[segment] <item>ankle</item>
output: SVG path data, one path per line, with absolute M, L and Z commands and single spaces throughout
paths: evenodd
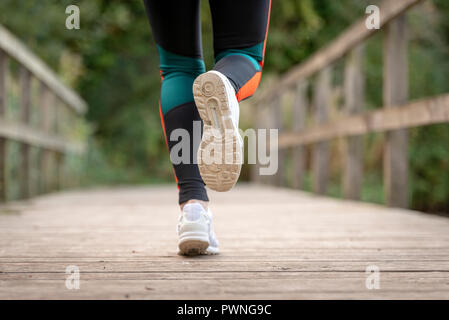
M 180 208 L 182 212 L 184 206 L 187 204 L 193 203 L 197 203 L 201 204 L 206 211 L 208 210 L 208 201 L 199 200 L 195 199 L 192 199 L 180 204 Z

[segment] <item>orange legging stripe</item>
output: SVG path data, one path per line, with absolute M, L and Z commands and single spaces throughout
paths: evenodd
M 236 95 L 237 99 L 239 102 L 244 99 L 253 95 L 255 92 L 260 82 L 262 73 L 261 71 L 255 73 L 253 77 L 240 88 Z
M 236 94 L 237 99 L 239 102 L 246 98 L 247 98 L 253 95 L 257 89 L 261 79 L 262 73 L 263 72 L 259 71 L 246 83 L 242 86 Z M 271 10 L 271 0 L 270 0 L 269 5 L 267 21 L 266 27 L 264 44 L 263 46 L 262 61 L 258 62 L 261 68 L 262 69 L 264 62 L 265 52 L 266 46 L 269 27 Z
M 168 150 L 169 150 L 169 147 L 166 132 L 165 126 L 165 122 L 163 116 L 160 100 L 159 101 L 159 111 L 161 123 L 164 135 L 166 145 Z M 179 191 L 178 179 L 175 171 L 173 167 L 173 172 L 177 185 Z
M 268 15 L 266 28 L 264 44 L 263 49 L 262 58 L 263 56 L 261 63 L 260 61 L 260 66 L 263 67 L 265 54 L 266 45 L 267 41 L 269 26 L 270 21 L 271 7 L 271 0 L 269 2 Z

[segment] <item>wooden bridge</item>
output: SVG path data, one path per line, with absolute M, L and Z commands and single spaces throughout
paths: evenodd
M 279 128 L 280 168 L 277 175 L 264 177 L 256 174 L 260 166 L 253 166 L 252 184 L 240 184 L 229 193 L 211 193 L 214 220 L 221 247 L 221 255 L 190 258 L 177 256 L 175 228 L 179 212 L 173 201 L 176 197 L 176 188 L 169 186 L 58 190 L 76 185 L 79 167 L 75 165 L 84 155 L 86 137 L 73 135 L 74 127 L 87 127 L 82 116 L 87 106 L 74 92 L 62 84 L 48 68 L 5 29 L 0 28 L 0 199 L 4 202 L 0 207 L 0 299 L 55 299 L 105 298 L 132 299 L 196 299 L 365 298 L 449 299 L 449 220 L 445 217 L 408 210 L 407 128 L 449 122 L 449 94 L 408 102 L 407 49 L 407 11 L 422 0 L 394 0 L 381 3 L 381 30 L 367 30 L 363 19 L 353 25 L 333 42 L 280 78 L 278 82 L 254 98 L 252 108 L 258 107 L 256 128 Z M 385 131 L 387 137 L 384 165 L 385 206 L 359 202 L 363 168 L 362 159 L 363 134 Z M 368 112 L 362 109 L 364 98 L 363 45 L 376 32 L 384 32 L 384 108 Z M 343 139 L 346 158 L 343 168 L 343 199 L 326 198 L 329 176 L 330 140 Z M 330 117 L 332 65 L 344 60 L 344 114 Z M 305 148 L 312 148 L 312 174 L 314 194 L 302 191 L 305 175 Z M 79 270 L 79 290 L 74 283 L 71 271 Z M 10 161 L 13 152 L 20 156 L 20 164 Z M 314 113 L 306 113 L 311 103 Z
M 0 298 L 53 299 L 57 298 L 172 299 L 224 299 L 371 298 L 449 298 L 449 222 L 447 218 L 380 206 L 327 198 L 282 188 L 242 185 L 228 193 L 212 193 L 215 228 L 220 241 L 221 255 L 190 258 L 178 256 L 175 228 L 179 211 L 173 202 L 177 189 L 172 187 L 105 189 L 67 192 L 40 197 L 3 208 L 0 218 Z M 65 272 L 68 266 L 78 266 L 80 274 L 80 290 L 67 290 L 65 281 L 70 275 Z M 367 289 L 367 269 L 374 266 L 380 269 L 380 289 Z

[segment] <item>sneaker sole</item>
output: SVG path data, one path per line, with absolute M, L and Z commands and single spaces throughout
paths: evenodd
M 208 255 L 218 255 L 219 253 L 219 248 L 217 247 L 213 247 L 209 246 L 206 250 L 205 254 Z
M 203 136 L 198 151 L 197 157 L 199 170 L 204 182 L 210 189 L 221 192 L 230 190 L 236 183 L 240 175 L 242 159 L 242 148 L 238 131 L 231 118 L 231 112 L 227 95 L 225 84 L 218 74 L 210 73 L 205 73 L 196 78 L 193 85 L 193 93 L 195 101 L 199 114 L 203 121 Z M 202 161 L 202 154 L 207 150 L 221 150 L 225 142 L 225 129 L 232 130 L 233 134 L 232 141 L 226 141 L 233 146 L 227 145 L 221 153 L 221 164 L 214 163 L 208 164 Z M 213 129 L 220 131 L 222 139 L 213 138 Z
M 207 254 L 206 250 L 209 246 L 209 242 L 207 241 L 196 239 L 189 239 L 182 241 L 178 244 L 179 250 L 179 254 L 182 255 L 194 256 L 196 255 Z

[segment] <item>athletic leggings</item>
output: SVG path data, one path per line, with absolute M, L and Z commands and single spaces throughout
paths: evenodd
M 179 141 L 170 141 L 170 133 L 179 127 L 189 131 L 191 139 L 190 163 L 173 165 L 179 191 L 179 204 L 193 199 L 208 201 L 206 190 L 197 165 L 193 162 L 196 156 L 198 146 L 193 146 L 193 121 L 201 121 L 193 97 L 192 86 L 196 77 L 206 71 L 202 55 L 200 8 L 200 0 L 144 0 L 147 13 L 159 53 L 161 80 L 161 97 L 159 105 L 162 125 L 169 150 Z M 271 0 L 209 0 L 213 25 L 213 39 L 215 64 L 213 69 L 227 76 L 235 90 L 238 102 L 253 95 L 260 81 L 269 22 Z

